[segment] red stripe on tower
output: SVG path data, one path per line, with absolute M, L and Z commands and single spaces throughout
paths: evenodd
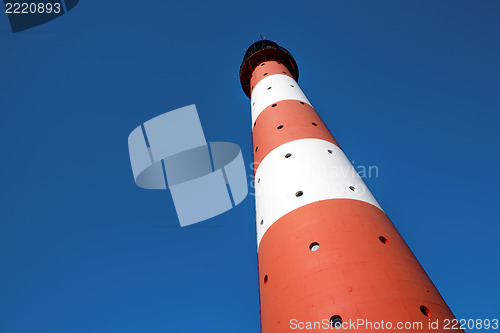
M 291 54 L 273 42 L 262 40 L 249 47 L 240 69 L 240 79 L 243 90 L 251 99 L 255 171 L 255 192 L 262 329 L 263 333 L 293 332 L 309 326 L 315 332 L 331 332 L 331 325 L 342 325 L 338 331 L 366 332 L 374 329 L 362 324 L 383 325 L 392 331 L 446 332 L 442 320 L 455 317 L 415 257 L 362 180 L 298 85 L 298 68 Z M 438 329 L 429 327 L 429 322 L 440 322 Z M 356 327 L 349 326 L 353 321 L 362 325 Z

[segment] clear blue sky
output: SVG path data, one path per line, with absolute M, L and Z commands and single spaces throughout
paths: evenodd
M 0 188 L 0 333 L 81 332 L 258 332 L 260 328 L 255 226 L 253 197 L 249 196 L 241 205 L 225 214 L 195 226 L 180 229 L 169 192 L 141 190 L 134 184 L 127 149 L 127 135 L 139 124 L 163 112 L 196 103 L 208 141 L 233 141 L 242 147 L 247 166 L 251 161 L 251 126 L 249 100 L 242 92 L 236 76 L 246 47 L 259 38 L 259 33 L 291 50 L 299 66 L 301 87 L 355 165 L 377 165 L 380 177 L 364 179 L 459 319 L 500 317 L 498 277 L 500 273 L 499 179 L 500 43 L 499 2 L 493 1 L 333 1 L 322 3 L 311 1 L 262 2 L 82 1 L 68 15 L 31 30 L 12 35 L 6 15 L 0 12 Z

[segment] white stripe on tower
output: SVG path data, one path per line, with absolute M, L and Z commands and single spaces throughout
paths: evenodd
M 252 124 L 256 121 L 260 113 L 269 106 L 280 101 L 287 100 L 295 100 L 302 101 L 310 105 L 310 103 L 296 81 L 292 78 L 288 76 L 280 74 L 275 74 L 266 77 L 256 84 L 251 96 L 251 100 Z
M 332 199 L 347 199 L 360 200 L 381 208 L 342 150 L 337 146 L 327 141 L 315 139 L 297 139 L 284 144 L 276 148 L 265 157 L 258 168 L 255 177 L 255 192 L 258 245 L 270 226 L 282 217 L 299 207 L 318 201 Z

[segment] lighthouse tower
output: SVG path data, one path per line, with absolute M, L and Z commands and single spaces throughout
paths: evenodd
M 429 332 L 449 332 L 443 325 L 455 317 L 403 239 L 355 170 L 297 83 L 298 79 L 298 67 L 293 57 L 286 49 L 269 40 L 261 40 L 249 46 L 240 69 L 241 86 L 251 102 L 255 180 L 256 217 L 262 333 L 298 332 L 332 332 L 332 325 L 337 332 L 372 332 L 382 325 L 386 331 Z

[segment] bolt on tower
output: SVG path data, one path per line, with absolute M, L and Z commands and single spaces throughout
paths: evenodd
M 455 317 L 403 239 L 362 180 L 297 83 L 298 79 L 298 67 L 293 57 L 286 49 L 269 40 L 261 40 L 251 45 L 245 55 L 240 70 L 241 87 L 251 101 L 255 182 L 256 217 L 262 333 L 271 333 L 300 331 L 300 324 L 315 323 L 314 332 L 331 331 L 331 325 L 339 327 L 339 331 L 373 331 L 364 327 L 350 328 L 345 324 L 359 320 L 375 323 L 391 323 L 393 331 L 398 323 L 417 323 L 410 327 L 403 327 L 402 331 L 415 332 L 450 332 L 443 328 L 443 320 Z M 429 327 L 437 318 L 439 322 L 438 329 Z

